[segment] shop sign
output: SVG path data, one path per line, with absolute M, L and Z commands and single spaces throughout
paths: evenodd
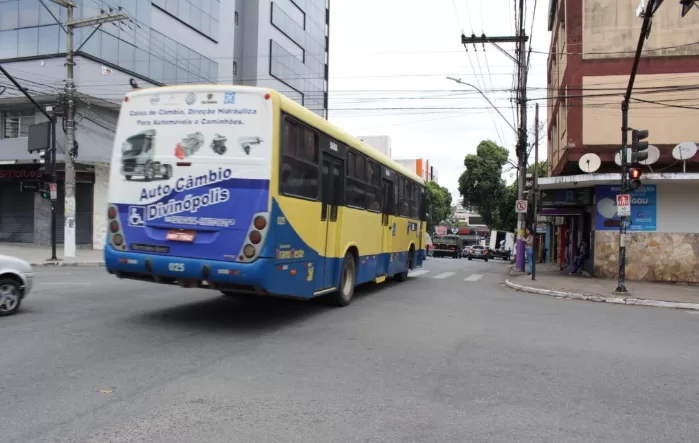
M 570 189 L 542 190 L 540 193 L 541 199 L 540 203 L 541 207 L 583 207 L 593 205 L 593 188 L 581 188 L 579 189 Z

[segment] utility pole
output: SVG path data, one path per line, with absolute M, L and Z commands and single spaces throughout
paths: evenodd
M 519 108 L 520 122 L 517 134 L 518 179 L 518 200 L 523 200 L 526 176 L 527 150 L 527 79 L 528 63 L 525 44 L 529 39 L 525 34 L 524 0 L 519 0 L 519 27 L 515 36 L 508 36 L 488 37 L 484 34 L 477 36 L 473 34 L 469 37 L 462 34 L 461 39 L 462 44 L 480 44 L 490 43 L 509 58 L 516 64 L 518 82 L 516 101 Z M 523 273 L 525 269 L 525 248 L 522 240 L 526 221 L 526 213 L 518 213 L 517 225 L 516 270 Z M 499 43 L 516 43 L 516 58 L 499 46 Z
M 643 21 L 628 83 L 624 98 L 621 104 L 622 118 L 621 133 L 622 131 L 621 154 L 622 171 L 621 176 L 621 193 L 626 194 L 630 193 L 628 146 L 628 132 L 632 130 L 628 123 L 628 113 L 631 96 L 645 40 L 649 37 L 653 16 L 664 0 L 648 0 L 645 11 L 642 13 Z M 620 219 L 619 258 L 618 285 L 614 293 L 623 294 L 629 294 L 625 284 L 626 250 L 625 243 L 628 226 L 630 221 L 629 217 L 623 216 Z M 685 16 L 696 4 L 696 0 L 679 0 L 682 7 L 681 17 Z M 640 140 L 634 140 L 635 147 Z M 640 134 L 645 131 L 633 131 Z M 648 137 L 646 132 L 643 138 Z
M 535 126 L 534 149 L 534 155 L 535 161 L 534 165 L 532 191 L 533 195 L 534 238 L 536 238 L 536 227 L 538 224 L 538 177 L 539 171 L 538 166 L 539 128 L 539 104 L 536 102 L 535 113 Z M 532 272 L 531 279 L 535 281 L 536 271 L 536 262 L 538 254 L 538 242 L 535 240 L 533 244 L 533 249 Z
M 65 92 L 66 108 L 64 117 L 65 135 L 65 150 L 68 155 L 65 161 L 64 196 L 65 200 L 64 251 L 64 257 L 75 257 L 76 252 L 75 189 L 76 185 L 75 170 L 75 160 L 78 154 L 75 136 L 75 108 L 74 59 L 75 52 L 74 47 L 74 30 L 83 27 L 96 26 L 86 41 L 97 31 L 102 24 L 127 19 L 127 15 L 122 13 L 104 12 L 99 16 L 74 20 L 74 11 L 77 6 L 72 0 L 51 0 L 66 9 L 66 24 L 65 28 L 67 33 L 66 63 L 67 73 L 66 71 Z
M 622 150 L 621 155 L 621 193 L 625 194 L 629 192 L 628 181 L 628 174 L 629 168 L 627 150 L 628 146 L 628 132 L 630 129 L 628 123 L 628 117 L 629 105 L 632 91 L 645 40 L 647 39 L 656 0 L 649 0 L 644 13 L 642 26 L 625 95 L 621 104 L 622 118 L 622 124 L 621 128 L 622 136 L 621 146 Z M 620 219 L 619 258 L 618 284 L 615 293 L 624 294 L 628 293 L 625 283 L 626 249 L 625 244 L 626 234 L 629 221 L 629 217 L 623 216 Z

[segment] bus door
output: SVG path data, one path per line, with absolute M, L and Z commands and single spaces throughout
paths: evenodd
M 379 274 L 388 274 L 390 263 L 390 254 L 392 251 L 392 241 L 394 234 L 391 214 L 394 212 L 394 185 L 390 180 L 383 178 L 382 181 L 382 251 L 384 259 L 382 262 Z
M 344 183 L 344 160 L 324 153 L 322 163 L 322 192 L 321 221 L 321 232 L 325 232 L 325 246 L 322 270 L 322 280 L 319 275 L 316 285 L 316 290 L 323 289 L 334 286 L 341 266 L 341 259 L 337 259 L 338 249 L 338 239 L 340 232 L 338 224 L 338 211 L 342 202 Z

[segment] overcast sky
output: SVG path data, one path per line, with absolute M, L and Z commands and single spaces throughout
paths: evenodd
M 451 191 L 454 199 L 458 198 L 457 181 L 463 169 L 463 156 L 473 153 L 481 139 L 491 139 L 511 150 L 514 159 L 515 134 L 500 116 L 490 108 L 486 100 L 469 87 L 447 80 L 446 76 L 459 78 L 484 90 L 511 124 L 515 125 L 510 95 L 515 64 L 493 45 L 479 46 L 476 52 L 471 44 L 467 54 L 460 42 L 460 33 L 495 36 L 514 35 L 514 0 L 436 0 L 429 2 L 414 0 L 331 0 L 330 55 L 330 121 L 355 135 L 391 135 L 393 158 L 426 158 L 439 170 L 439 183 Z M 529 98 L 546 98 L 546 58 L 550 37 L 547 27 L 547 1 L 542 0 L 536 3 L 529 82 Z M 527 4 L 527 34 L 531 33 L 534 0 Z M 542 122 L 546 119 L 546 100 L 538 100 Z M 535 101 L 531 101 L 528 126 L 533 127 Z M 514 55 L 514 44 L 502 44 L 503 49 Z M 539 154 L 545 158 L 545 141 Z

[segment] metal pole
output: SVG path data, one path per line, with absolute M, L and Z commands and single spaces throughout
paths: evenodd
M 535 239 L 537 234 L 536 227 L 538 224 L 538 150 L 539 126 L 539 105 L 537 102 L 535 109 L 535 124 L 534 151 L 535 162 L 534 165 L 532 190 L 533 194 L 533 201 L 534 227 L 535 225 L 534 234 Z M 535 240 L 533 246 L 532 274 L 531 278 L 535 281 L 536 271 L 536 262 L 538 254 L 538 242 Z
M 57 180 L 56 161 L 57 154 L 56 143 L 56 118 L 53 116 L 50 127 L 50 134 L 51 142 L 50 146 L 51 154 L 51 164 L 52 172 L 51 177 L 52 183 L 56 184 Z M 51 210 L 51 256 L 50 260 L 54 261 L 58 260 L 56 253 L 57 232 L 56 231 L 57 228 L 56 224 L 57 220 L 56 207 L 56 201 L 50 198 Z
M 65 114 L 65 151 L 67 155 L 65 159 L 64 194 L 65 217 L 64 234 L 64 257 L 75 257 L 76 253 L 75 236 L 75 169 L 73 153 L 73 148 L 75 144 L 75 126 L 74 115 L 75 109 L 74 94 L 75 90 L 74 85 L 74 28 L 72 25 L 74 18 L 74 6 L 66 3 L 67 17 L 67 49 L 66 64 L 67 72 L 65 88 L 65 92 L 67 103 L 67 108 Z
M 622 139 L 621 146 L 622 150 L 621 155 L 622 162 L 621 175 L 621 193 L 627 193 L 628 189 L 628 172 L 629 168 L 627 155 L 628 133 L 628 113 L 630 100 L 644 44 L 648 34 L 656 0 L 649 0 L 643 16 L 643 21 L 641 30 L 625 95 L 621 105 L 622 117 Z M 625 276 L 626 254 L 625 239 L 627 231 L 628 221 L 628 217 L 620 217 L 619 256 L 619 261 L 618 284 L 615 292 L 624 294 L 628 292 L 625 286 Z
M 519 88 L 520 122 L 518 146 L 518 165 L 519 169 L 518 186 L 518 200 L 523 200 L 524 191 L 526 176 L 526 140 L 527 142 L 526 127 L 527 122 L 526 115 L 526 90 L 527 86 L 526 69 L 526 56 L 524 34 L 524 23 L 525 19 L 524 10 L 524 0 L 520 0 L 519 5 L 520 27 L 518 34 L 520 38 L 517 43 L 518 51 L 518 62 Z M 526 213 L 518 213 L 517 224 L 516 267 L 517 271 L 521 272 L 525 272 L 525 246 L 522 240 L 526 221 Z

